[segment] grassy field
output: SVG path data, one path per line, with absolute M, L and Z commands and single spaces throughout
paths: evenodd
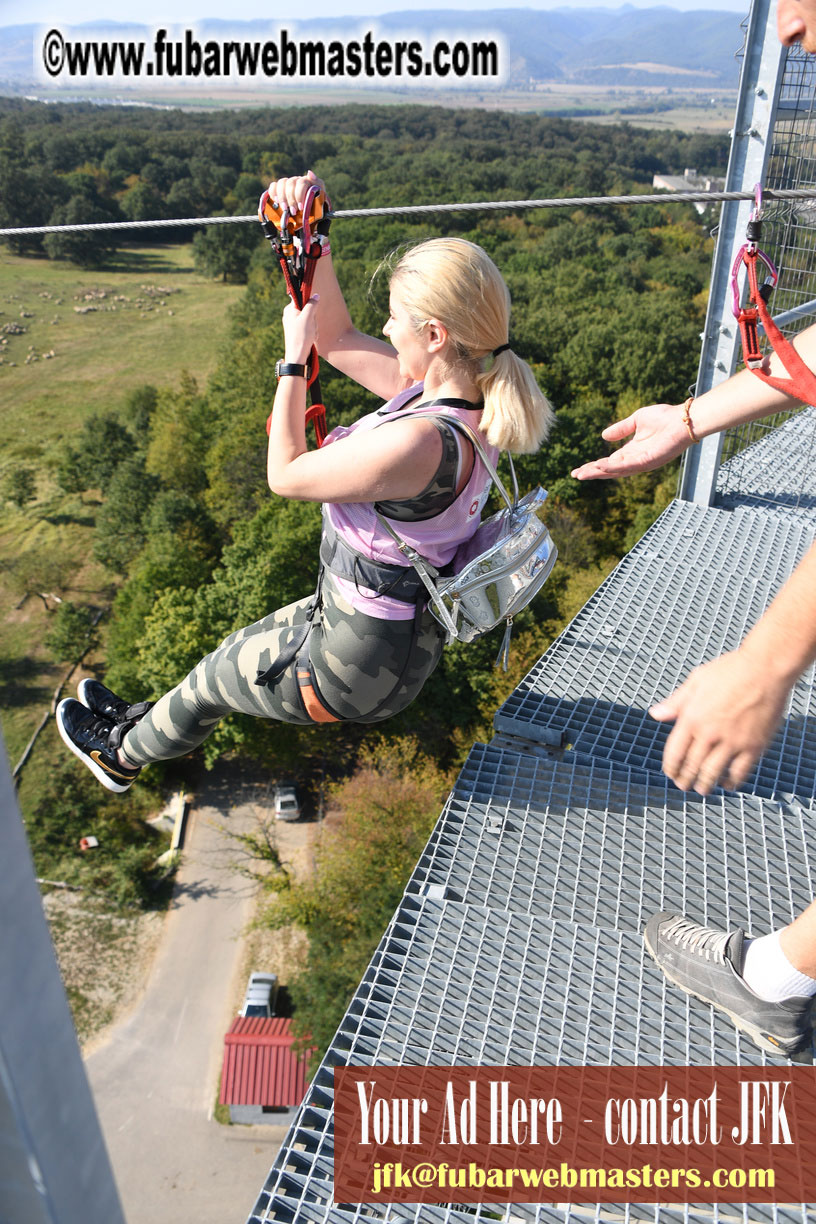
M 65 263 L 0 254 L 0 333 L 10 325 L 24 328 L 24 333 L 6 335 L 0 367 L 0 438 L 5 462 L 14 457 L 36 458 L 81 424 L 88 413 L 115 407 L 129 390 L 148 381 L 162 386 L 176 381 L 181 370 L 186 368 L 203 384 L 213 368 L 224 331 L 225 312 L 242 292 L 241 287 L 208 280 L 194 272 L 190 246 L 172 246 L 121 252 L 115 264 L 104 271 L 85 272 Z
M 733 126 L 737 84 L 731 89 L 720 86 L 710 89 L 684 86 L 682 74 L 670 90 L 665 84 L 622 85 L 615 86 L 572 83 L 538 83 L 533 87 L 417 89 L 412 87 L 364 89 L 331 85 L 317 99 L 314 85 L 277 88 L 222 87 L 198 94 L 188 79 L 180 89 L 116 89 L 116 100 L 173 107 L 194 111 L 212 111 L 224 108 L 290 107 L 313 106 L 317 100 L 333 105 L 374 102 L 378 105 L 429 105 L 460 108 L 476 108 L 573 117 L 583 110 L 592 123 L 629 123 L 635 127 L 692 132 L 725 133 Z M 105 89 L 85 89 L 82 93 L 40 87 L 37 97 L 50 100 L 111 102 L 113 93 Z
M 31 595 L 22 599 L 23 576 L 33 568 L 42 572 L 42 589 L 82 603 L 106 607 L 113 594 L 111 575 L 89 558 L 97 502 L 91 496 L 65 495 L 56 484 L 53 471 L 61 446 L 92 412 L 118 409 L 128 391 L 149 382 L 159 387 L 176 385 L 182 370 L 189 370 L 203 387 L 214 367 L 227 330 L 227 313 L 244 288 L 209 280 L 194 272 L 190 246 L 166 246 L 123 251 L 105 272 L 85 272 L 67 264 L 0 254 L 0 353 L 0 480 L 20 461 L 37 468 L 37 497 L 20 510 L 8 502 L 0 503 L 0 670 L 0 706 L 7 752 L 14 765 L 68 667 L 50 661 L 42 642 L 55 601 Z

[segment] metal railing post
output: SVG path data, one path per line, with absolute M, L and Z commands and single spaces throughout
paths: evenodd
M 726 190 L 745 191 L 764 180 L 771 150 L 775 115 L 787 52 L 778 39 L 776 29 L 776 0 L 754 0 L 749 17 L 732 142 L 726 180 Z M 752 207 L 748 201 L 723 203 L 713 267 L 707 314 L 696 385 L 696 396 L 701 395 L 734 373 L 739 353 L 739 329 L 731 313 L 730 292 L 730 272 L 736 255 L 744 240 L 745 229 Z M 713 504 L 724 435 L 716 434 L 705 439 L 686 453 L 680 480 L 678 497 L 703 505 Z

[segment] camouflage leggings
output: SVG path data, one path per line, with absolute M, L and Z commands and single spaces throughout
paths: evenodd
M 301 702 L 293 661 L 275 681 L 263 687 L 253 683 L 257 674 L 269 668 L 293 636 L 292 629 L 305 622 L 311 597 L 299 601 L 229 636 L 219 647 L 201 661 L 178 686 L 163 696 L 124 738 L 121 751 L 134 766 L 184 755 L 206 739 L 220 719 L 234 711 L 290 723 L 313 725 Z M 426 609 L 416 626 L 413 620 L 391 621 L 370 617 L 352 607 L 326 575 L 320 609 L 316 616 L 310 642 L 311 661 L 318 688 L 329 707 L 345 721 L 379 722 L 401 711 L 415 698 L 441 658 L 444 632 Z

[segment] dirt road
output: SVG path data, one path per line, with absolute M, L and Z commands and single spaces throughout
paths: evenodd
M 240 992 L 241 934 L 253 911 L 253 886 L 234 871 L 229 840 L 217 825 L 239 832 L 254 825 L 257 791 L 226 770 L 206 780 L 195 797 L 187 830 L 184 858 L 160 947 L 143 997 L 133 1012 L 108 1033 L 106 1041 L 87 1056 L 86 1065 L 103 1127 L 128 1224 L 245 1224 L 286 1129 L 282 1127 L 222 1126 L 212 1119 L 225 1033 L 234 1014 L 232 1004 Z

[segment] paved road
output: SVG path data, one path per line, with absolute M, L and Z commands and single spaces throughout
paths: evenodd
M 252 789 L 242 784 L 239 776 L 226 770 L 210 776 L 198 790 L 188 823 L 184 859 L 160 948 L 143 997 L 133 1013 L 116 1026 L 106 1043 L 92 1052 L 86 1062 L 128 1224 L 244 1224 L 261 1189 L 286 1128 L 223 1126 L 211 1120 L 222 1056 L 223 1036 L 230 1024 L 241 950 L 240 934 L 252 912 L 252 886 L 231 870 L 229 841 L 216 825 L 239 831 L 253 824 Z

